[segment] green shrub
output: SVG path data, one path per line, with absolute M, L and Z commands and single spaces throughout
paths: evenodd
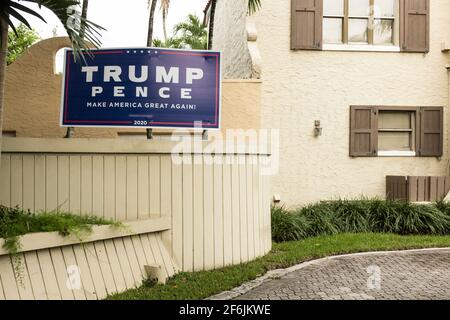
M 347 233 L 370 232 L 369 215 L 371 210 L 370 206 L 371 202 L 370 200 L 348 201 L 350 200 L 340 200 L 336 201 L 331 201 L 323 203 L 328 206 L 330 211 L 334 218 L 333 220 L 336 224 L 336 228 L 342 233 Z
M 58 232 L 64 236 L 71 234 L 77 236 L 81 241 L 83 235 L 92 232 L 92 225 L 112 225 L 118 227 L 123 225 L 120 223 L 93 216 L 80 215 L 76 215 L 68 213 L 53 212 L 36 214 L 16 208 L 10 208 L 0 205 L 0 237 L 5 240 L 3 246 L 12 256 L 12 263 L 16 278 L 20 285 L 23 286 L 23 264 L 20 255 L 16 254 L 20 251 L 21 245 L 19 236 L 30 233 L 43 232 Z
M 293 240 L 299 240 L 304 238 L 308 236 L 305 230 L 304 223 L 302 218 L 289 212 L 282 207 L 278 207 L 272 206 L 272 235 L 273 239 L 277 242 L 283 242 Z
M 4 245 L 9 252 L 13 253 L 17 252 L 20 247 L 19 236 L 30 233 L 43 232 L 51 232 L 56 231 L 65 236 L 72 234 L 81 237 L 82 234 L 90 232 L 93 225 L 112 225 L 119 226 L 119 223 L 93 216 L 81 215 L 76 215 L 68 213 L 53 212 L 36 214 L 16 208 L 9 208 L 4 206 L 0 206 L 0 237 L 5 239 Z
M 441 235 L 450 234 L 450 204 L 445 202 L 424 205 L 414 204 L 402 201 L 389 201 L 378 199 L 360 199 L 358 200 L 347 200 L 325 201 L 292 210 L 276 207 L 272 209 L 272 231 L 274 241 L 288 241 L 323 235 L 331 235 L 339 233 L 362 233 L 366 232 L 389 233 L 404 235 Z
M 450 217 L 450 202 L 443 201 L 439 201 L 435 203 L 436 208 L 446 215 Z
M 297 210 L 294 214 L 299 217 L 302 217 L 304 222 L 302 226 L 305 237 L 317 236 L 324 235 L 331 235 L 339 233 L 339 231 L 336 226 L 335 216 L 333 214 L 330 207 L 322 203 L 315 205 L 311 205 Z
M 391 201 L 387 202 L 379 201 L 373 204 L 369 220 L 373 232 L 387 232 L 401 234 L 432 234 L 436 235 L 447 234 L 450 230 L 450 221 L 449 216 L 440 211 L 437 205 L 421 205 L 400 201 Z

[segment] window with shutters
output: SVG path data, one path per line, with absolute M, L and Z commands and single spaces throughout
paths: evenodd
M 318 50 L 374 51 L 429 52 L 429 30 L 430 0 L 292 0 L 291 46 L 293 50 L 311 49 Z
M 393 154 L 409 156 L 416 156 L 416 151 L 415 137 L 416 133 L 416 111 L 410 111 L 380 110 L 378 116 L 378 155 L 389 155 Z
M 443 150 L 443 107 L 397 107 L 375 106 L 352 106 L 350 111 L 350 156 L 357 157 L 396 156 L 409 156 L 438 157 L 442 156 Z
M 399 11 L 399 0 L 323 0 L 323 37 L 324 49 L 348 49 L 348 45 L 353 46 L 362 45 L 369 46 L 373 45 L 380 46 L 399 46 L 399 25 L 398 21 Z

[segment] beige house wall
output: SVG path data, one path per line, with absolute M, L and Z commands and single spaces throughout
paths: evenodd
M 7 68 L 4 119 L 3 131 L 14 131 L 17 137 L 64 137 L 66 129 L 59 126 L 61 90 L 61 75 L 55 74 L 54 67 L 55 55 L 59 49 L 69 46 L 68 38 L 63 37 L 44 40 L 34 45 L 14 63 Z M 261 81 L 257 80 L 225 80 L 222 89 L 222 128 L 259 128 L 260 121 Z M 100 138 L 116 138 L 118 132 L 146 132 L 141 129 L 128 129 L 76 128 L 74 137 L 79 138 L 95 137 Z M 168 130 L 155 130 L 156 133 Z
M 450 40 L 450 0 L 431 0 L 430 54 L 404 53 L 311 51 L 290 51 L 290 0 L 274 1 L 264 0 L 260 13 L 248 19 L 256 24 L 258 32 L 258 44 L 262 58 L 263 80 L 262 128 L 280 128 L 280 172 L 273 180 L 272 194 L 280 194 L 282 202 L 292 205 L 337 197 L 385 196 L 385 175 L 448 175 L 449 155 L 448 138 L 449 116 L 449 87 L 446 66 L 450 60 L 449 52 L 442 52 L 442 42 Z M 444 156 L 440 159 L 432 158 L 349 158 L 349 105 L 443 106 L 445 114 Z M 313 133 L 314 120 L 320 120 L 323 128 L 323 136 L 316 138 Z

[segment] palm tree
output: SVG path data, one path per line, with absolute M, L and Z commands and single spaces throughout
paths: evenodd
M 156 9 L 156 5 L 158 0 L 148 0 L 148 6 L 150 9 L 148 25 L 147 45 L 148 47 L 152 46 L 153 38 L 153 30 L 154 20 L 154 16 Z
M 189 14 L 186 20 L 174 26 L 173 35 L 165 41 L 155 38 L 152 44 L 155 47 L 169 48 L 186 49 L 194 49 L 205 50 L 207 45 L 207 34 L 206 27 L 201 23 L 200 18 L 195 15 Z
M 216 9 L 217 0 L 211 0 L 210 7 L 209 27 L 208 34 L 208 40 L 207 47 L 208 49 L 212 49 L 213 38 L 214 28 L 215 13 Z
M 89 0 L 83 0 L 82 11 L 81 16 L 85 21 L 87 18 L 88 7 L 89 5 Z M 84 38 L 85 26 L 84 24 L 81 24 L 81 28 L 80 32 L 81 36 L 83 36 Z
M 210 12 L 208 38 L 208 49 L 211 49 L 213 40 L 214 26 L 214 21 L 216 6 L 217 0 L 211 0 L 210 7 Z M 261 5 L 261 0 L 248 0 L 247 12 L 249 16 L 255 13 L 260 9 Z
M 181 44 L 183 48 L 199 49 L 203 49 L 203 50 L 207 48 L 207 32 L 205 27 L 197 16 L 190 13 L 185 21 L 177 24 L 174 28 L 174 34 L 176 38 L 180 39 Z
M 147 44 L 148 47 L 151 47 L 153 42 L 153 34 L 154 16 L 156 9 L 156 5 L 158 0 L 148 0 L 148 7 L 150 8 L 148 25 Z M 152 139 L 152 129 L 148 129 L 147 128 L 146 133 L 148 139 Z
M 56 15 L 63 25 L 71 41 L 74 52 L 75 59 L 85 61 L 85 57 L 81 53 L 82 50 L 88 50 L 91 43 L 96 47 L 100 47 L 99 31 L 104 29 L 98 25 L 80 16 L 74 9 L 80 5 L 80 0 L 22 0 L 22 2 L 33 3 L 48 8 Z M 25 13 L 35 16 L 45 22 L 44 18 L 36 11 L 25 6 L 15 0 L 2 0 L 0 4 L 0 140 L 1 140 L 3 116 L 5 80 L 8 39 L 8 30 L 9 26 L 16 33 L 16 29 L 11 19 L 14 18 L 21 22 L 31 29 L 30 24 L 23 15 Z M 84 25 L 84 33 L 82 33 L 81 26 Z
M 161 7 L 163 23 L 163 30 L 165 41 L 169 40 L 168 39 L 167 34 L 167 17 L 170 4 L 170 0 L 161 0 Z
M 84 21 L 87 19 L 87 15 L 89 3 L 89 0 L 83 0 L 81 15 L 81 18 L 85 20 Z M 65 138 L 71 138 L 73 135 L 74 131 L 74 127 L 67 127 Z M 86 27 L 84 23 L 81 23 L 80 30 L 80 35 L 83 39 L 84 37 L 85 31 L 85 27 Z
M 160 39 L 156 38 L 153 41 L 152 45 L 153 47 L 166 48 L 183 49 L 184 47 L 183 48 L 182 40 L 179 38 L 173 37 L 169 37 L 167 41 L 164 41 Z

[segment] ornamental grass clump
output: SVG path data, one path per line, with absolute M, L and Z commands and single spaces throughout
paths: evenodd
M 371 200 L 360 200 L 356 201 L 342 200 L 332 201 L 326 202 L 323 204 L 328 206 L 334 218 L 333 220 L 336 224 L 336 228 L 342 233 L 350 233 L 369 232 L 371 231 L 371 227 L 369 223 L 369 218 L 371 210 Z
M 440 202 L 433 204 L 414 204 L 403 201 L 393 201 L 377 199 L 360 199 L 358 200 L 345 200 L 325 201 L 292 210 L 282 209 L 282 215 L 278 212 L 279 208 L 275 207 L 272 210 L 272 232 L 274 241 L 288 241 L 323 235 L 331 235 L 339 233 L 393 233 L 403 235 L 445 235 L 450 234 L 450 203 Z
M 302 225 L 300 220 L 298 216 L 293 214 L 286 210 L 282 207 L 272 207 L 272 236 L 275 242 L 283 242 L 293 240 L 298 240 L 302 239 L 307 236 L 304 232 L 305 229 Z
M 304 238 L 309 237 L 325 235 L 331 235 L 339 233 L 339 229 L 337 227 L 336 218 L 333 212 L 329 206 L 323 203 L 318 203 L 318 204 L 305 207 L 297 210 L 293 214 L 300 218 L 298 219 L 303 219 L 304 223 L 302 226 L 303 230 Z
M 438 209 L 437 205 L 413 204 L 399 201 L 391 202 L 387 205 L 380 204 L 374 207 L 370 216 L 370 221 L 373 232 L 386 232 L 404 235 L 411 234 L 436 235 L 450 234 L 450 217 Z
M 450 202 L 443 201 L 439 201 L 435 203 L 436 208 L 446 215 L 446 216 L 450 217 Z

